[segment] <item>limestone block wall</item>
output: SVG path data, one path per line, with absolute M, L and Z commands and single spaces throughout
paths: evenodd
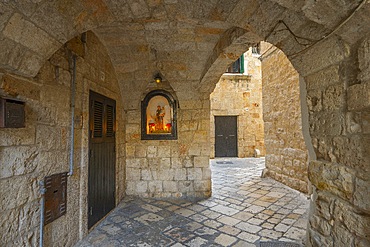
M 334 37 L 321 43 L 303 55 L 299 60 L 295 60 L 295 65 L 299 67 L 304 74 L 307 91 L 307 101 L 309 113 L 310 132 L 313 146 L 317 159 L 310 162 L 308 175 L 314 189 L 311 202 L 308 231 L 308 246 L 370 246 L 370 237 L 369 233 L 370 225 L 370 151 L 370 65 L 370 35 L 358 42 L 350 44 Z M 309 66 L 308 61 L 316 61 Z
M 120 92 L 112 65 L 105 49 L 93 33 L 88 32 L 86 36 L 86 43 L 82 43 L 80 35 L 68 42 L 46 61 L 37 75 L 33 78 L 26 78 L 6 73 L 0 73 L 0 95 L 9 96 L 25 101 L 25 111 L 26 117 L 25 128 L 13 129 L 4 128 L 0 129 L 0 187 L 2 191 L 0 198 L 0 246 L 37 246 L 38 242 L 40 218 L 40 203 L 39 181 L 52 174 L 69 171 L 69 159 L 71 116 L 71 93 L 70 87 L 71 81 L 70 56 L 72 52 L 77 55 L 76 76 L 75 133 L 74 166 L 74 174 L 68 178 L 67 197 L 67 211 L 65 215 L 45 226 L 44 246 L 72 246 L 81 237 L 87 234 L 87 197 L 89 109 L 89 89 L 117 100 L 117 128 L 116 143 L 118 148 L 116 164 L 116 202 L 120 201 L 124 195 L 124 170 L 125 160 L 123 114 Z
M 251 49 L 244 54 L 245 74 L 229 74 L 225 73 L 220 79 L 211 95 L 211 113 L 210 130 L 211 158 L 215 158 L 215 131 L 214 116 L 237 116 L 238 136 L 238 157 L 253 157 L 256 149 L 260 150 L 260 155 L 265 156 L 264 137 L 264 128 L 262 116 L 262 87 L 261 64 L 257 56 L 253 56 Z
M 282 51 L 275 47 L 273 47 L 267 43 L 263 43 L 262 48 L 263 57 L 262 58 L 262 73 L 263 115 L 265 127 L 266 165 L 264 172 L 264 176 L 271 177 L 293 188 L 308 193 L 308 153 L 302 132 L 301 106 L 300 99 L 299 75 Z
M 177 98 L 179 106 L 177 110 L 177 120 L 178 136 L 177 140 L 141 140 L 140 136 L 141 126 L 141 112 L 140 107 L 126 110 L 127 117 L 126 124 L 126 139 L 127 171 L 126 169 L 127 194 L 145 197 L 151 197 L 162 198 L 166 197 L 179 198 L 201 198 L 210 196 L 211 192 L 211 173 L 209 165 L 209 127 L 210 103 L 208 98 L 197 97 L 196 93 L 191 91 L 183 92 L 174 92 L 169 82 L 165 80 L 159 86 L 154 83 L 149 84 L 142 96 L 142 100 L 146 93 L 156 89 L 161 89 L 166 90 L 171 93 Z M 137 102 L 138 107 L 140 102 Z

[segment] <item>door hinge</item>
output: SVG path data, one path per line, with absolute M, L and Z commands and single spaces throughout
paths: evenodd
M 93 214 L 93 210 L 92 207 L 90 207 L 89 212 L 89 213 L 92 217 Z

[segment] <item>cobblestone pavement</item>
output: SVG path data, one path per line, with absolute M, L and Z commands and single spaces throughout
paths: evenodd
M 172 246 L 176 247 L 187 246 L 235 246 L 252 247 L 259 246 L 259 242 L 275 240 L 300 243 L 304 242 L 306 232 L 308 201 L 304 195 L 268 178 L 259 178 L 265 163 L 263 158 L 229 159 L 222 158 L 211 160 L 213 183 L 213 194 L 211 198 L 195 202 L 180 200 L 161 200 L 126 197 L 110 215 L 104 220 L 84 239 L 77 244 L 78 247 L 93 246 Z

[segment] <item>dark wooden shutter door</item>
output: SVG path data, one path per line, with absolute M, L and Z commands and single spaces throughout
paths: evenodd
M 91 91 L 90 94 L 90 122 L 89 153 L 88 196 L 88 228 L 90 228 L 101 219 L 110 211 L 115 207 L 115 139 L 115 101 L 104 96 Z
M 215 116 L 215 157 L 237 157 L 237 116 Z

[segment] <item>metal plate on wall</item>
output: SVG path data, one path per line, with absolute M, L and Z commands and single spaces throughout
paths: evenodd
M 14 99 L 4 98 L 0 98 L 0 127 L 4 128 L 23 128 L 25 125 L 25 113 L 24 109 L 25 107 L 25 103 L 21 101 Z
M 60 217 L 66 213 L 67 203 L 67 172 L 56 174 L 44 178 L 46 191 L 45 194 L 45 209 L 44 213 L 45 219 L 44 223 L 45 225 L 51 222 Z

